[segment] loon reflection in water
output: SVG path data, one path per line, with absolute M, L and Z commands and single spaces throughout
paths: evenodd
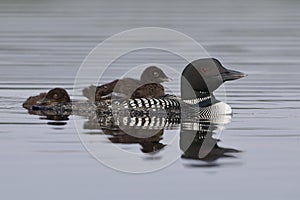
M 70 114 L 83 116 L 89 120 L 85 124 L 85 129 L 101 129 L 103 133 L 109 135 L 109 140 L 114 143 L 131 144 L 139 144 L 142 146 L 141 151 L 145 153 L 154 153 L 164 149 L 166 145 L 162 143 L 164 130 L 180 128 L 180 148 L 183 152 L 182 157 L 184 159 L 202 160 L 210 163 L 220 158 L 228 158 L 235 157 L 231 154 L 239 152 L 238 150 L 219 147 L 214 137 L 223 126 L 231 120 L 231 107 L 227 104 L 219 101 L 214 97 L 213 92 L 224 82 L 241 78 L 246 74 L 224 68 L 218 60 L 214 59 L 199 59 L 189 64 L 183 71 L 181 79 L 181 98 L 171 95 L 167 95 L 157 98 L 127 99 L 111 96 L 107 96 L 96 102 L 88 101 L 70 101 L 69 96 L 65 90 L 61 88 L 56 88 L 49 91 L 45 96 L 44 92 L 37 96 L 29 98 L 23 105 L 30 113 L 44 116 L 48 119 L 59 120 L 67 120 Z

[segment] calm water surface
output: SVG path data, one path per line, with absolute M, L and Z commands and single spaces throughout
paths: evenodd
M 196 198 L 223 199 L 251 199 L 255 198 L 280 199 L 298 199 L 300 194 L 298 188 L 300 175 L 299 170 L 300 136 L 299 132 L 300 104 L 300 69 L 300 36 L 300 2 L 291 0 L 237 1 L 233 0 L 219 1 L 184 1 L 144 2 L 131 0 L 126 2 L 111 1 L 107 2 L 95 1 L 6 1 L 1 0 L 0 5 L 0 142 L 0 194 L 7 199 L 52 199 L 56 198 L 81 199 L 86 198 L 121 199 L 173 199 Z M 175 29 L 189 35 L 204 46 L 210 55 L 219 58 L 225 66 L 247 73 L 249 77 L 226 84 L 227 103 L 232 106 L 234 114 L 230 123 L 226 125 L 220 137 L 220 146 L 244 151 L 231 158 L 223 158 L 216 161 L 214 166 L 192 165 L 181 158 L 169 167 L 153 173 L 134 175 L 117 172 L 97 162 L 84 148 L 79 139 L 74 123 L 76 116 L 72 116 L 65 126 L 48 125 L 50 121 L 28 113 L 22 106 L 27 97 L 43 92 L 55 87 L 63 87 L 72 92 L 75 76 L 84 58 L 97 44 L 113 34 L 132 28 L 145 26 L 155 26 Z M 135 61 L 128 59 L 123 68 L 116 68 L 115 72 L 125 71 Z M 110 72 L 103 77 L 106 82 L 115 78 Z M 165 85 L 178 93 L 178 87 L 173 83 Z M 124 148 L 139 150 L 139 145 L 128 145 Z M 180 70 L 180 66 L 170 59 L 170 63 L 174 62 L 174 69 Z

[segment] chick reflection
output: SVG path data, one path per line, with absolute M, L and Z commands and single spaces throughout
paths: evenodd
M 141 146 L 141 151 L 144 153 L 155 153 L 159 151 L 165 147 L 166 145 L 160 142 L 162 140 L 163 130 L 158 130 L 158 133 L 155 135 L 145 139 L 146 138 L 138 138 L 128 134 L 123 131 L 120 131 L 119 134 L 114 134 L 117 132 L 115 131 L 107 130 L 103 130 L 103 133 L 107 135 L 111 135 L 111 137 L 109 137 L 109 139 L 112 143 L 121 144 L 140 144 Z

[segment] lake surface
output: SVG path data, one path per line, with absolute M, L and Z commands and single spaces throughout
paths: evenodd
M 219 1 L 154 1 L 144 2 L 131 0 L 126 2 L 110 1 L 32 1 L 2 1 L 0 3 L 0 111 L 0 181 L 1 195 L 7 199 L 52 199 L 56 198 L 73 199 L 94 198 L 109 199 L 172 199 L 195 198 L 224 199 L 298 199 L 300 194 L 299 190 L 300 144 L 299 124 L 300 112 L 300 69 L 300 24 L 300 1 L 290 0 L 237 1 L 233 0 Z M 220 136 L 219 146 L 236 149 L 242 151 L 231 158 L 220 158 L 210 166 L 200 165 L 180 158 L 169 166 L 155 172 L 137 175 L 120 172 L 107 167 L 96 160 L 86 151 L 78 136 L 75 123 L 84 122 L 82 118 L 72 115 L 65 125 L 50 125 L 53 121 L 30 115 L 22 107 L 22 103 L 30 96 L 45 92 L 54 87 L 64 87 L 72 94 L 76 74 L 83 60 L 96 45 L 112 35 L 129 29 L 150 26 L 170 28 L 188 35 L 204 46 L 210 55 L 219 59 L 226 67 L 247 73 L 248 77 L 232 82 L 226 83 L 227 102 L 233 109 L 232 121 L 225 125 L 225 129 Z M 115 68 L 115 73 L 125 73 L 129 66 L 138 64 L 133 59 L 125 59 L 124 67 Z M 117 78 L 113 72 L 107 72 L 103 78 L 104 82 Z M 140 147 L 134 144 L 121 146 L 134 151 L 139 151 Z M 167 87 L 178 93 L 178 86 L 168 82 Z M 177 65 L 173 67 L 179 72 L 184 66 Z M 179 63 L 169 58 L 168 63 Z M 168 138 L 173 133 L 166 133 Z

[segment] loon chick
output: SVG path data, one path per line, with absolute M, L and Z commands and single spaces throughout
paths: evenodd
M 93 103 L 88 101 L 75 100 L 71 100 L 69 95 L 65 89 L 61 88 L 54 88 L 46 93 L 42 93 L 39 95 L 30 97 L 24 102 L 23 107 L 27 109 L 30 114 L 34 114 L 39 115 L 50 117 L 52 118 L 56 116 L 59 118 L 63 117 L 63 118 L 67 117 L 72 114 L 75 115 L 89 117 L 96 117 L 97 106 Z M 33 98 L 36 101 L 32 101 Z
M 94 100 L 99 101 L 103 97 L 112 93 L 116 93 L 126 98 L 155 98 L 160 97 L 164 95 L 164 87 L 160 83 L 172 80 L 159 68 L 154 66 L 149 66 L 151 67 L 146 68 L 141 75 L 140 80 L 129 78 L 118 79 L 111 82 L 97 87 L 92 85 L 87 88 L 83 88 L 83 95 L 87 97 L 90 100 Z
M 48 93 L 40 93 L 39 95 L 30 97 L 23 103 L 23 107 L 28 110 L 29 114 L 33 114 L 42 116 L 46 116 L 47 119 L 56 120 L 67 120 L 69 115 L 71 114 L 71 109 L 68 109 L 72 106 L 68 93 L 62 88 L 53 88 L 55 89 L 51 89 Z M 69 106 L 66 106 L 66 110 L 62 108 L 61 103 L 65 104 L 65 105 L 69 104 Z
M 33 105 L 34 106 L 40 106 L 38 105 L 47 106 L 54 106 L 62 102 L 67 103 L 71 101 L 69 96 L 65 89 L 61 88 L 56 88 L 52 89 L 46 93 L 40 93 L 39 95 L 30 97 L 23 103 L 23 107 L 27 109 L 31 109 Z

